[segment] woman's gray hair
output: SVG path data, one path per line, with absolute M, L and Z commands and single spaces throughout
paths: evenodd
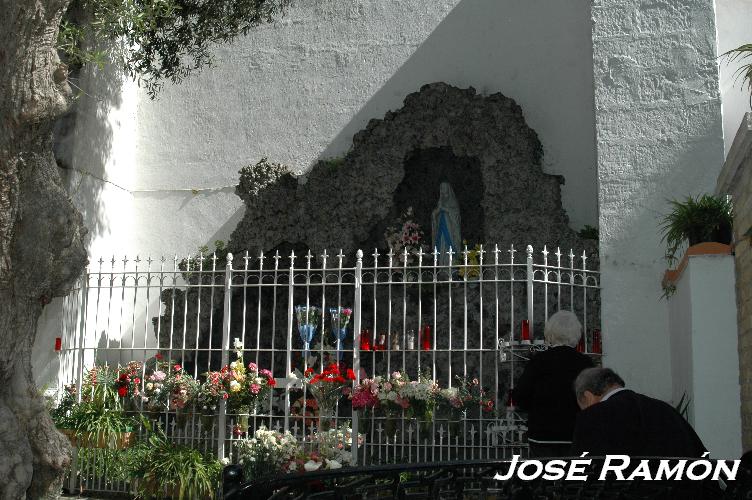
M 597 396 L 602 396 L 611 387 L 616 386 L 625 387 L 624 380 L 610 368 L 595 367 L 585 369 L 578 375 L 574 383 L 574 389 L 578 401 L 581 400 L 585 392 L 588 391 Z
M 562 310 L 552 315 L 546 323 L 544 331 L 544 336 L 547 342 L 554 346 L 563 345 L 575 347 L 581 339 L 582 331 L 582 327 L 576 315 L 570 311 Z

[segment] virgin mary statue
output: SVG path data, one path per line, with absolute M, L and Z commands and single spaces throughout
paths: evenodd
M 453 190 L 451 186 L 447 181 L 440 184 L 440 196 L 436 207 L 432 213 L 432 230 L 433 244 L 439 253 L 439 265 L 450 265 L 450 258 L 448 253 L 451 247 L 453 254 L 452 260 L 456 260 L 458 252 L 462 250 L 461 245 L 462 241 L 460 231 L 461 220 L 460 217 L 460 207 Z

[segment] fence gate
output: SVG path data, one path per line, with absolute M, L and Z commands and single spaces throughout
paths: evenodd
M 217 370 L 235 358 L 234 339 L 242 343 L 243 360 L 271 370 L 278 385 L 250 418 L 250 431 L 261 425 L 290 431 L 304 442 L 317 425 L 315 404 L 291 373 L 340 358 L 360 378 L 401 372 L 413 380 L 423 375 L 444 387 L 456 386 L 461 379 L 475 380 L 494 394 L 494 412 L 472 407 L 459 423 L 439 414 L 426 423 L 408 418 L 353 414 L 346 398 L 340 400 L 334 417 L 338 422 L 351 421 L 354 431 L 365 435 L 356 455 L 358 463 L 422 462 L 458 459 L 501 459 L 526 451 L 525 420 L 516 412 L 509 394 L 526 361 L 535 350 L 542 350 L 545 319 L 560 309 L 574 310 L 584 327 L 580 350 L 600 356 L 600 302 L 598 270 L 588 269 L 588 255 L 524 248 L 478 247 L 455 254 L 419 253 L 351 255 L 308 252 L 303 255 L 201 255 L 182 258 L 98 260 L 63 304 L 59 385 L 75 384 L 80 390 L 85 371 L 96 364 L 123 365 L 132 360 L 144 362 L 144 371 L 157 353 L 172 363 L 178 363 L 196 379 L 209 370 Z M 212 426 L 200 425 L 197 414 L 180 423 L 173 412 L 165 412 L 161 421 L 169 438 L 232 459 L 238 418 L 221 405 Z M 128 484 L 112 480 L 97 452 L 80 449 L 70 473 L 69 487 L 93 491 L 127 491 Z M 352 307 L 352 318 L 343 339 L 334 331 L 329 310 Z M 302 333 L 297 313 L 315 307 L 324 313 L 315 325 Z M 302 338 L 311 335 L 307 357 Z

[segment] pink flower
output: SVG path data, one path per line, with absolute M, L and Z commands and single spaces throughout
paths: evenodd
M 388 382 L 386 382 L 383 387 L 385 391 L 390 391 L 392 388 L 392 384 Z
M 473 385 L 477 385 L 479 384 L 479 380 L 476 378 L 475 377 L 472 381 Z
M 249 389 L 251 393 L 256 394 L 257 394 L 260 392 L 261 388 L 261 386 L 257 384 L 251 384 Z
M 267 369 L 261 369 L 260 371 L 259 369 L 259 374 L 267 377 L 268 378 L 273 378 L 273 375 L 271 371 Z
M 258 368 L 256 364 L 252 362 L 248 364 L 248 369 L 253 372 L 258 372 Z

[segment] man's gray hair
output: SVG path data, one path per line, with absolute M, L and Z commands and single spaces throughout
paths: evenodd
M 577 399 L 579 401 L 587 390 L 597 396 L 603 396 L 610 387 L 617 386 L 624 387 L 625 384 L 622 378 L 612 370 L 608 368 L 594 367 L 596 368 L 588 368 L 580 372 L 574 383 L 574 388 Z
M 582 335 L 582 327 L 576 315 L 570 311 L 565 310 L 561 310 L 552 315 L 546 323 L 544 331 L 544 336 L 547 342 L 553 346 L 564 345 L 572 347 L 576 346 L 580 340 Z

